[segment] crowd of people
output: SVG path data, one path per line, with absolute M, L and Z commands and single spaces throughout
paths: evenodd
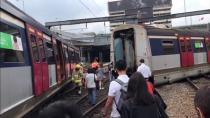
M 95 105 L 96 103 L 96 91 L 98 90 L 102 90 L 104 89 L 104 85 L 103 85 L 105 77 L 103 65 L 102 63 L 99 63 L 99 61 L 97 57 L 96 57 L 92 63 L 89 66 L 86 73 L 83 72 L 83 68 L 81 64 L 77 64 L 75 67 L 72 78 L 72 81 L 77 85 L 78 89 L 78 94 L 82 95 L 82 88 L 83 86 L 86 90 L 87 88 L 88 94 L 89 102 L 91 105 Z
M 151 71 L 149 66 L 144 63 L 144 59 L 140 59 L 140 64 L 136 71 L 129 78 L 126 73 L 127 65 L 124 60 L 120 60 L 115 63 L 115 69 L 113 69 L 113 62 L 109 66 L 109 78 L 110 82 L 108 94 L 108 98 L 104 107 L 102 111 L 104 118 L 169 118 L 165 111 L 167 106 L 162 98 L 159 93 L 155 90 L 154 83 L 154 79 Z M 82 86 L 83 84 L 86 89 L 87 87 L 89 101 L 90 105 L 96 105 L 96 96 L 97 90 L 104 89 L 103 81 L 105 77 L 103 66 L 103 64 L 98 62 L 98 58 L 95 58 L 88 69 L 86 75 L 83 75 L 82 69 L 81 65 L 75 65 L 75 71 L 73 75 L 73 80 L 78 86 L 78 94 L 81 94 Z M 44 109 L 40 114 L 40 118 L 80 118 L 82 117 L 80 109 L 76 106 L 68 103 L 68 101 L 59 101 L 54 103 L 53 103 Z M 210 87 L 206 86 L 206 87 L 200 89 L 196 94 L 194 101 L 196 109 L 200 118 L 210 118 Z

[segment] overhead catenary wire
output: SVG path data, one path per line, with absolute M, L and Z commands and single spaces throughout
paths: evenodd
M 95 17 L 97 17 L 87 5 L 83 2 L 81 1 L 83 0 L 79 0 L 79 1 L 91 14 Z
M 92 0 L 93 2 L 97 7 L 100 11 L 102 11 L 105 16 L 106 16 L 106 12 L 105 14 L 104 10 L 102 10 L 99 4 L 94 0 Z

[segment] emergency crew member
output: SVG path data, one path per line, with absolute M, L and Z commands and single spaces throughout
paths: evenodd
M 80 64 L 77 64 L 75 67 L 75 69 L 73 73 L 73 78 L 72 79 L 75 84 L 78 85 L 79 89 L 78 94 L 81 94 L 82 84 L 82 80 L 83 74 L 80 70 L 81 67 Z
M 97 61 L 94 61 L 91 65 L 92 68 L 96 71 L 98 69 L 99 65 Z

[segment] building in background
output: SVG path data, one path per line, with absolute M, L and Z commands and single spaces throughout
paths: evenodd
M 167 15 L 171 14 L 172 2 L 172 0 L 120 0 L 118 1 L 113 1 L 108 3 L 109 13 L 110 16 L 117 16 L 132 15 L 136 15 L 140 18 L 146 18 L 156 16 Z M 115 27 L 116 27 L 121 24 L 137 24 L 138 22 L 138 20 L 132 20 L 128 21 L 120 22 L 114 21 L 110 22 L 110 25 L 112 31 Z M 153 24 L 163 24 L 168 26 L 169 27 L 170 27 L 172 26 L 170 18 L 169 20 L 161 20 L 150 23 Z

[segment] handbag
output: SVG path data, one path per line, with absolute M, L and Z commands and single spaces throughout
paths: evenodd
M 159 101 L 159 103 L 161 107 L 165 110 L 167 107 L 166 103 L 164 101 L 161 96 L 156 89 L 155 91 L 154 89 L 154 94 L 157 95 L 155 96 L 159 98 L 157 98 Z
M 99 90 L 100 89 L 99 84 L 99 80 L 98 82 L 95 78 L 95 73 L 94 76 L 94 81 L 96 85 L 96 90 Z
M 158 114 L 159 118 L 169 118 L 165 111 L 163 107 L 161 106 L 160 101 L 158 97 L 159 96 L 154 95 L 155 103 L 157 107 Z

